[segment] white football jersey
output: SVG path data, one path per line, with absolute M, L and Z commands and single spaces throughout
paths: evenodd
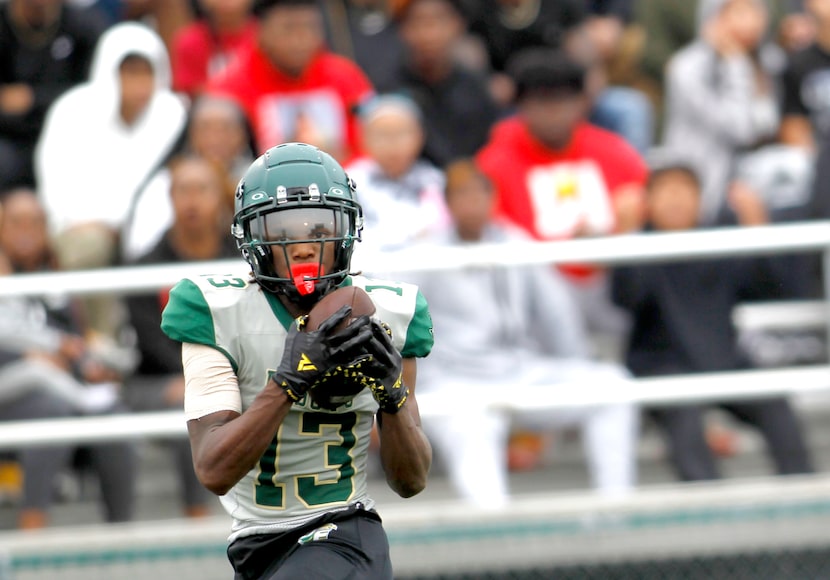
M 326 512 L 342 509 L 359 502 L 368 508 L 373 506 L 367 487 L 366 467 L 370 436 L 377 405 L 368 389 L 333 412 L 319 408 L 306 397 L 294 404 L 269 447 L 256 466 L 220 500 L 234 521 L 230 540 L 256 533 L 277 532 L 300 526 Z M 239 277 L 207 275 L 183 280 L 173 288 L 163 315 L 162 330 L 175 341 L 212 346 L 227 357 L 237 375 L 243 413 L 266 384 L 270 372 L 275 371 L 282 357 L 287 330 L 293 319 L 277 298 L 254 283 Z M 394 343 L 405 358 L 427 356 L 433 344 L 432 325 L 426 302 L 415 285 L 351 276 L 343 284 L 364 288 L 375 304 L 377 318 L 390 326 Z

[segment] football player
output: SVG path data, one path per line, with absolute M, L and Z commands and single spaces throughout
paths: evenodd
M 422 429 L 414 393 L 416 357 L 427 356 L 433 344 L 432 323 L 425 300 L 416 286 L 367 278 L 349 273 L 352 252 L 362 233 L 362 211 L 356 199 L 354 183 L 331 156 L 308 144 L 290 143 L 271 148 L 251 165 L 237 187 L 232 232 L 243 255 L 252 268 L 252 279 L 212 275 L 184 279 L 171 291 L 161 326 L 170 337 L 181 342 L 186 388 L 184 405 L 196 472 L 201 482 L 219 497 L 233 520 L 228 553 L 238 579 L 355 578 L 393 578 L 387 538 L 367 490 L 366 466 L 373 420 L 378 419 L 381 461 L 389 486 L 404 498 L 423 490 L 433 454 Z M 349 284 L 365 289 L 375 306 L 374 317 L 360 316 L 343 328 L 340 323 L 350 317 L 350 306 L 344 305 L 314 330 L 304 328 L 309 311 L 329 291 Z M 331 381 L 367 386 L 343 405 L 312 396 L 315 385 Z

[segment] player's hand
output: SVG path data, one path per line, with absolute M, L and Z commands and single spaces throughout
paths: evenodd
M 366 355 L 352 363 L 346 370 L 345 375 L 354 375 L 358 381 L 370 389 L 382 412 L 393 414 L 398 412 L 404 404 L 408 396 L 408 388 L 402 383 L 402 358 L 400 352 L 393 346 L 391 329 L 385 323 L 372 320 L 370 324 L 372 331 L 372 338 L 365 346 Z
M 282 360 L 272 378 L 287 394 L 294 402 L 299 401 L 314 384 L 330 369 L 355 358 L 356 353 L 371 339 L 371 327 L 359 319 L 337 333 L 330 332 L 351 315 L 351 306 L 343 306 L 328 318 L 315 331 L 304 331 L 308 316 L 298 317 L 291 325 L 285 343 Z
M 332 333 L 328 333 L 323 338 L 332 358 L 341 363 L 345 361 L 351 361 L 364 354 L 365 350 L 365 346 L 372 338 L 372 329 L 369 316 L 364 315 L 351 320 L 345 328 Z

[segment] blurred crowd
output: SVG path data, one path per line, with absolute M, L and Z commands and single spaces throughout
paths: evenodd
M 557 240 L 829 218 L 830 209 L 830 0 L 4 0 L 0 2 L 0 275 L 238 257 L 230 232 L 235 184 L 250 162 L 271 145 L 289 141 L 309 142 L 336 156 L 356 182 L 365 217 L 364 240 L 354 260 L 370 265 L 373 252 L 523 240 Z M 592 486 L 598 493 L 620 495 L 636 487 L 637 440 L 645 424 L 658 429 L 666 443 L 666 457 L 681 481 L 721 478 L 716 460 L 732 445 L 711 427 L 709 406 L 643 409 L 612 403 L 569 412 L 536 410 L 512 416 L 472 402 L 481 387 L 532 394 L 535 389 L 624 389 L 631 378 L 745 369 L 762 364 L 739 338 L 730 315 L 739 302 L 814 297 L 821 292 L 820 260 L 811 255 L 710 260 L 604 269 L 590 265 L 477 269 L 410 276 L 422 287 L 435 319 L 436 351 L 420 363 L 418 391 L 447 398 L 445 407 L 425 417 L 425 427 L 460 497 L 487 508 L 508 502 L 507 472 L 538 462 L 540 446 L 563 427 L 580 430 Z M 165 290 L 149 295 L 3 299 L 0 303 L 0 421 L 181 408 L 184 388 L 179 350 L 159 329 Z M 43 527 L 60 478 L 70 471 L 99 481 L 105 521 L 126 521 L 134 516 L 136 458 L 131 443 L 25 449 L 0 464 L 0 481 L 12 464 L 22 471 L 19 527 Z M 762 433 L 777 474 L 810 473 L 814 468 L 799 420 L 787 399 L 724 402 L 719 409 Z M 180 477 L 183 512 L 194 517 L 210 513 L 210 497 L 194 478 L 187 440 L 166 441 Z

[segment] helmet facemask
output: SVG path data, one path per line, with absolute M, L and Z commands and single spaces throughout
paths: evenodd
M 329 291 L 341 284 L 348 274 L 355 242 L 360 240 L 362 225 L 362 210 L 355 201 L 341 196 L 327 196 L 319 192 L 314 183 L 308 187 L 278 188 L 276 197 L 264 199 L 265 203 L 239 212 L 235 218 L 233 232 L 243 256 L 252 266 L 254 277 L 265 290 L 286 296 L 290 301 L 302 307 L 310 307 Z M 290 256 L 299 244 L 314 245 L 315 260 L 301 261 L 291 266 Z M 285 271 L 278 272 L 277 264 Z

